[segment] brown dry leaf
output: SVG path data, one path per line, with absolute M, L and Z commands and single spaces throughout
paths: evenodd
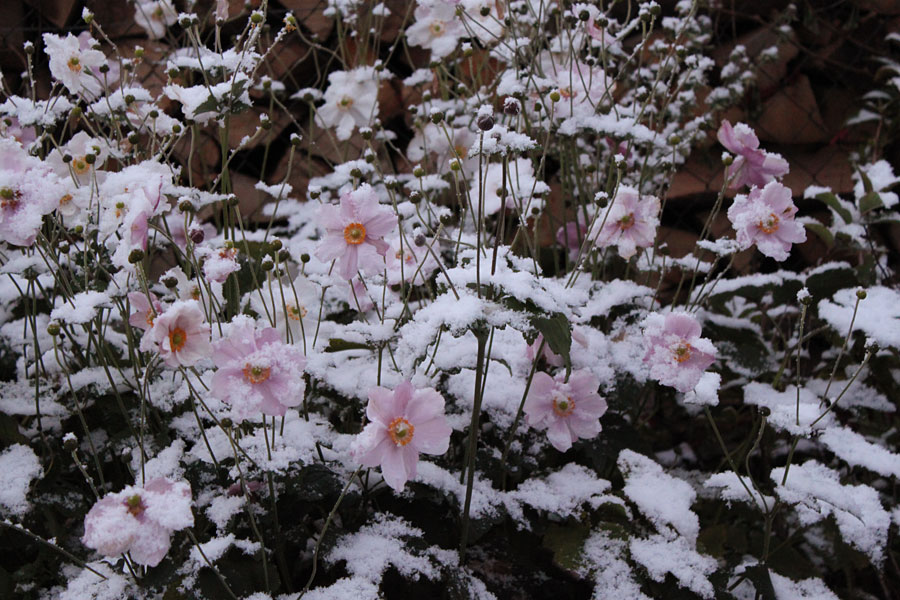
M 804 75 L 800 75 L 791 83 L 783 87 L 766 101 L 762 113 L 753 125 L 760 140 L 784 144 L 797 144 L 827 142 L 835 134 L 826 129 L 808 78 Z

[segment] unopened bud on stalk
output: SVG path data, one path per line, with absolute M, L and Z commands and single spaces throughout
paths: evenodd
M 586 21 L 590 18 L 590 14 L 587 10 L 583 10 L 579 12 L 578 17 L 581 21 Z
M 734 157 L 730 154 L 726 152 L 722 154 L 722 161 L 723 165 L 727 166 L 731 166 L 732 165 L 734 161 Z
M 278 252 L 278 259 L 280 263 L 283 263 L 289 260 L 290 260 L 290 253 L 287 249 L 283 249 Z
M 135 248 L 129 253 L 128 258 L 129 263 L 136 264 L 142 261 L 144 257 L 144 251 L 138 248 Z
M 424 177 L 426 174 L 425 170 L 420 165 L 416 165 L 413 170 L 413 175 L 418 178 Z
M 354 168 L 350 170 L 350 175 L 354 178 L 358 179 L 362 178 L 363 174 L 361 170 L 358 168 Z
M 264 17 L 262 13 L 258 11 L 254 11 L 251 15 L 250 19 L 252 23 L 257 24 L 261 23 L 264 19 Z
M 177 286 L 178 282 L 175 277 L 170 276 L 161 280 L 167 289 L 173 289 Z
M 367 141 L 372 139 L 373 133 L 372 129 L 367 127 L 360 129 L 360 133 L 362 138 Z
M 261 269 L 264 271 L 270 271 L 274 269 L 274 262 L 267 256 L 261 263 Z
M 200 244 L 204 241 L 205 237 L 205 232 L 201 229 L 197 228 L 195 229 L 191 229 L 189 233 L 189 237 L 194 244 Z
M 311 259 L 309 254 L 305 253 L 302 253 L 300 257 L 301 262 L 305 264 L 309 262 Z
M 867 293 L 866 290 L 859 288 L 856 292 L 856 296 L 859 300 L 863 300 L 867 297 Z
M 279 251 L 283 246 L 283 242 L 279 239 L 275 237 L 269 244 L 270 249 L 275 252 Z
M 494 127 L 494 120 L 492 116 L 488 114 L 485 114 L 478 117 L 477 121 L 477 126 L 483 131 L 488 131 Z
M 190 213 L 194 212 L 195 208 L 193 204 L 190 200 L 186 199 L 182 199 L 178 205 L 179 210 L 183 213 Z
M 440 111 L 436 111 L 431 114 L 431 119 L 432 123 L 437 124 L 441 123 L 443 121 L 444 117 L 444 113 Z
M 416 190 L 412 190 L 409 194 L 409 199 L 411 203 L 416 204 L 420 203 L 422 199 L 422 195 L 420 191 Z
M 231 418 L 225 417 L 220 420 L 220 422 L 221 426 L 226 429 L 229 429 L 233 427 L 233 422 Z
M 557 102 L 561 99 L 561 95 L 558 91 L 554 90 L 549 95 L 550 100 L 555 103 L 556 102 Z
M 422 247 L 426 244 L 426 239 L 424 235 L 420 233 L 415 236 L 414 241 L 415 245 L 418 247 Z
M 49 323 L 47 327 L 47 333 L 54 337 L 60 334 L 60 325 L 55 321 Z
M 482 6 L 480 10 L 480 13 L 482 17 L 487 17 L 490 13 L 490 7 L 488 6 Z

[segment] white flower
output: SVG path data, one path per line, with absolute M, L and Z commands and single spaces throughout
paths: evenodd
M 419 2 L 414 14 L 417 21 L 408 28 L 406 33 L 409 44 L 432 50 L 432 59 L 437 59 L 445 57 L 454 51 L 460 38 L 466 35 L 465 29 L 455 13 L 456 9 L 453 5 L 438 0 L 434 2 Z
M 354 128 L 368 126 L 378 110 L 377 94 L 378 84 L 374 68 L 370 67 L 363 67 L 348 71 L 334 71 L 329 76 L 329 86 L 324 95 L 325 104 L 317 109 L 317 117 L 323 127 L 336 127 L 337 139 L 348 140 Z
M 156 39 L 163 37 L 167 28 L 172 25 L 177 21 L 177 13 L 169 0 L 154 0 L 145 2 L 137 2 L 135 9 L 135 22 L 146 31 L 149 38 Z
M 69 33 L 64 39 L 54 34 L 46 33 L 43 36 L 46 51 L 49 57 L 49 66 L 52 76 L 64 85 L 69 92 L 76 95 L 80 94 L 92 99 L 100 94 L 103 88 L 99 67 L 107 63 L 107 59 L 102 52 L 92 49 L 88 44 L 94 40 L 85 37 L 87 47 L 83 47 L 78 38 Z

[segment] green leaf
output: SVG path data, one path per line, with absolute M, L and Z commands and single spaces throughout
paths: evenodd
M 765 600 L 776 600 L 775 592 L 771 580 L 768 568 L 763 565 L 758 564 L 745 569 L 744 574 L 754 585 L 759 595 Z
M 834 237 L 830 230 L 819 222 L 812 223 L 808 222 L 803 225 L 818 237 L 830 248 L 834 245 Z
M 566 316 L 560 312 L 556 312 L 549 317 L 544 317 L 534 316 L 531 320 L 532 325 L 542 334 L 551 351 L 563 358 L 566 368 L 567 375 L 571 370 L 571 363 L 570 352 L 572 340 L 571 329 L 571 324 Z
M 590 528 L 580 523 L 557 525 L 550 524 L 543 539 L 543 546 L 547 548 L 553 552 L 555 562 L 564 569 L 574 571 L 581 565 L 581 557 L 584 544 L 590 534 Z
M 195 116 L 207 112 L 217 112 L 219 107 L 219 101 L 212 95 L 210 95 L 209 98 L 202 103 L 195 109 L 194 114 Z
M 839 214 L 846 224 L 850 224 L 852 220 L 852 215 L 847 209 L 842 206 L 837 196 L 830 192 L 824 192 L 817 195 L 816 199 L 824 203 L 838 214 Z
M 368 350 L 372 349 L 370 345 L 363 343 L 350 341 L 338 338 L 330 338 L 327 348 L 325 348 L 324 352 L 337 352 L 351 350 Z
M 873 191 L 865 194 L 859 201 L 859 208 L 861 213 L 864 214 L 873 210 L 884 206 L 879 193 Z

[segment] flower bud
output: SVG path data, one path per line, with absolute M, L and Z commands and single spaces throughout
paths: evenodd
M 422 247 L 426 244 L 426 239 L 424 235 L 420 233 L 415 236 L 414 240 L 414 244 L 418 247 Z
M 60 324 L 52 320 L 47 327 L 47 333 L 54 337 L 60 334 Z
M 205 238 L 205 234 L 202 228 L 192 228 L 189 233 L 189 237 L 194 244 L 201 244 Z
M 177 286 L 178 282 L 176 278 L 172 276 L 170 276 L 163 279 L 162 282 L 167 289 L 173 289 Z
M 419 165 L 417 165 L 413 170 L 413 175 L 418 178 L 424 177 L 426 173 L 424 169 Z
M 483 131 L 487 131 L 491 130 L 494 126 L 494 120 L 492 116 L 488 114 L 485 114 L 478 117 L 476 122 L 479 129 Z
M 866 290 L 862 289 L 858 289 L 856 292 L 856 297 L 860 300 L 866 299 L 867 295 L 867 294 Z
M 138 248 L 135 248 L 129 253 L 128 258 L 129 263 L 136 264 L 142 261 L 144 257 L 144 251 Z
M 305 253 L 302 253 L 300 257 L 301 262 L 304 264 L 308 263 L 311 259 L 309 254 Z

